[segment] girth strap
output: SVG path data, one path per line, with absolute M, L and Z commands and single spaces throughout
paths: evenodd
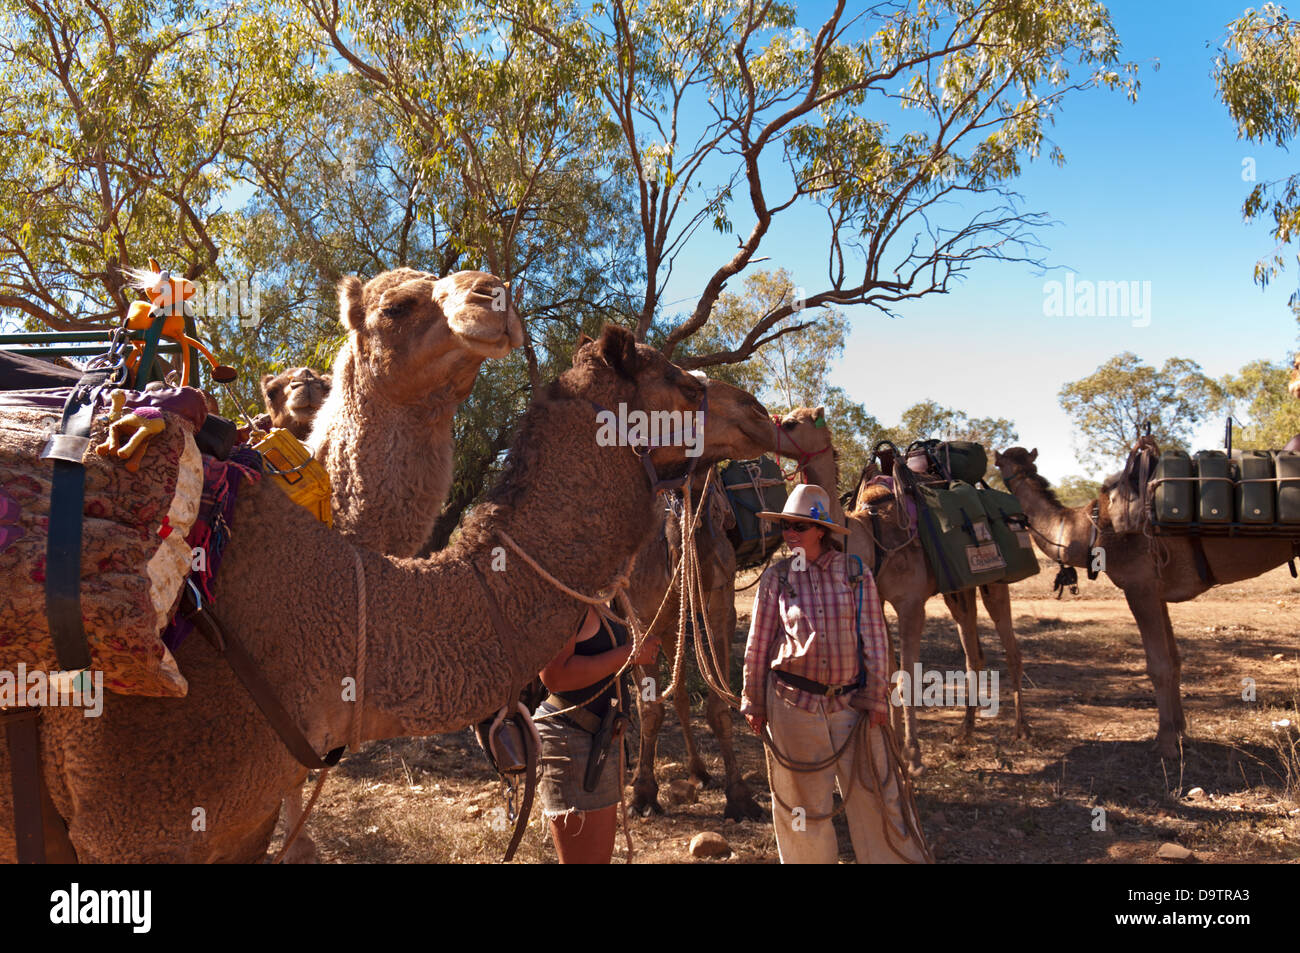
M 0 708 L 0 720 L 4 722 L 10 760 L 14 827 L 18 863 L 45 864 L 45 850 L 41 810 L 38 720 L 41 714 L 40 707 Z
M 331 767 L 338 763 L 346 749 L 341 745 L 327 753 L 323 758 L 319 757 L 292 718 L 279 702 L 274 692 L 240 642 L 233 636 L 223 631 L 211 613 L 199 602 L 194 585 L 188 581 L 183 590 L 181 611 L 208 640 L 226 660 L 253 700 L 296 760 L 305 767 L 312 769 Z
M 83 625 L 80 600 L 82 521 L 83 516 L 85 471 L 82 460 L 89 443 L 89 436 L 100 392 L 112 383 L 115 368 L 87 371 L 65 402 L 58 432 L 50 437 L 40 457 L 53 460 L 45 574 L 46 613 L 51 637 L 60 666 L 65 672 L 88 668 L 91 663 Z

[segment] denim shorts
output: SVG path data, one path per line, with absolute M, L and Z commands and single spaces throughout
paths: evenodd
M 541 771 L 538 788 L 543 815 L 551 819 L 572 811 L 583 812 L 607 808 L 620 803 L 619 776 L 620 751 L 617 739 L 612 743 L 594 790 L 586 791 L 582 785 L 593 740 L 593 736 L 560 716 L 554 716 L 536 722 L 541 741 Z M 557 710 L 543 702 L 536 714 L 548 714 Z

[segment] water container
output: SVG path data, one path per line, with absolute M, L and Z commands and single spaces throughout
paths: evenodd
M 1231 523 L 1233 515 L 1233 483 L 1230 471 L 1230 460 L 1224 451 L 1199 451 L 1195 456 L 1197 476 L 1197 520 L 1203 524 Z
M 1154 499 L 1156 521 L 1162 523 L 1187 523 L 1192 521 L 1194 513 L 1193 502 L 1192 460 L 1185 451 L 1172 449 L 1162 452 L 1155 470 L 1154 479 L 1168 481 L 1158 483 L 1155 488 Z
M 1267 451 L 1242 450 L 1239 459 L 1239 480 L 1236 497 L 1238 522 L 1248 525 L 1265 525 L 1274 523 L 1276 491 L 1273 481 L 1274 469 L 1272 457 Z
M 1300 452 L 1292 451 L 1275 451 L 1273 455 L 1276 473 L 1280 479 L 1277 492 L 1277 522 L 1287 524 L 1300 524 Z

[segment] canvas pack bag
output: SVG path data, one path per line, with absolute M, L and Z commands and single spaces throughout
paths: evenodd
M 941 593 L 956 591 L 1003 580 L 1007 575 L 1008 564 L 995 538 L 991 520 L 979 493 L 973 485 L 959 481 L 945 483 L 918 484 L 915 490 L 918 507 L 918 532 L 928 561 L 935 575 Z
M 976 490 L 988 516 L 993 537 L 1006 564 L 1005 575 L 998 581 L 1009 584 L 1022 580 L 1038 573 L 1040 568 L 1030 535 L 1028 519 L 1018 499 L 1015 495 L 984 486 Z
M 780 525 L 774 521 L 759 520 L 756 514 L 764 511 L 779 512 L 784 508 L 786 497 L 786 485 L 779 464 L 770 457 L 765 456 L 755 459 L 733 461 L 722 470 L 721 476 L 724 492 L 735 516 L 735 525 L 726 530 L 735 550 L 738 569 L 750 568 L 762 562 L 767 556 L 781 545 L 782 537 Z
M 984 447 L 979 443 L 968 441 L 943 441 L 933 439 L 915 442 L 909 446 L 906 455 L 908 469 L 919 474 L 931 473 L 947 480 L 955 480 L 973 484 L 983 480 L 988 468 L 988 458 Z

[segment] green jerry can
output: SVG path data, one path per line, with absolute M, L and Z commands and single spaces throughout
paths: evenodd
M 1201 524 L 1229 524 L 1233 519 L 1233 483 L 1230 459 L 1224 451 L 1208 450 L 1195 453 L 1197 500 L 1196 517 Z
M 1001 581 L 1009 584 L 1029 577 L 1039 572 L 1040 568 L 1028 528 L 1028 520 L 1017 497 L 1012 494 L 986 487 L 977 491 L 983 506 L 988 516 L 994 539 L 1006 564 L 1006 574 Z
M 918 530 L 926 556 L 935 575 L 940 592 L 950 592 L 1004 580 L 1007 564 L 994 538 L 990 521 L 976 489 L 968 483 L 953 481 L 948 484 L 921 485 L 917 488 Z
M 1300 452 L 1292 451 L 1274 451 L 1273 456 L 1276 474 L 1279 479 L 1277 494 L 1277 522 L 1287 524 L 1300 524 Z
M 1159 523 L 1187 523 L 1193 520 L 1193 474 L 1191 457 L 1183 450 L 1171 449 L 1163 452 L 1158 461 L 1152 481 L 1169 481 L 1156 483 L 1154 496 L 1155 520 Z
M 1239 479 L 1236 496 L 1238 522 L 1248 525 L 1265 525 L 1274 523 L 1276 493 L 1274 479 L 1273 457 L 1266 451 L 1242 450 L 1238 461 Z

